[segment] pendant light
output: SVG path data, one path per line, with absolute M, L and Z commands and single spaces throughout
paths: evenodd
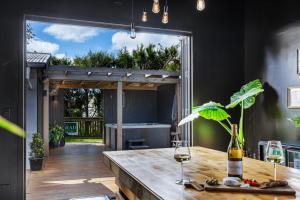
M 146 8 L 145 8 L 142 15 L 142 22 L 147 22 L 148 21 L 148 17 Z
M 160 11 L 160 7 L 159 0 L 153 0 L 152 12 L 155 13 L 159 13 Z
M 131 28 L 130 37 L 131 39 L 135 39 L 136 38 L 136 34 L 134 22 L 134 18 L 133 13 L 134 9 L 133 4 L 133 0 L 132 1 L 132 8 L 131 12 L 132 10 L 131 15 Z
M 197 10 L 202 11 L 205 9 L 205 1 L 203 0 L 197 0 Z
M 164 8 L 162 20 L 162 23 L 167 24 L 169 20 L 168 17 L 169 19 L 168 12 L 168 7 L 167 0 L 166 1 Z

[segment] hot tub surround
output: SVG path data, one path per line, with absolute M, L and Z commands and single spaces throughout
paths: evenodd
M 151 148 L 166 148 L 170 147 L 170 132 L 171 126 L 170 124 L 148 123 L 126 123 L 122 125 L 123 134 L 122 135 L 122 150 L 130 149 L 128 145 L 129 140 L 145 140 L 145 144 Z M 117 150 L 117 143 L 119 142 L 117 136 L 117 124 L 105 124 L 105 144 L 113 150 Z

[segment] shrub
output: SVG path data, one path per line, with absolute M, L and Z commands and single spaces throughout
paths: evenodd
M 44 157 L 44 151 L 43 140 L 40 133 L 34 133 L 32 138 L 32 142 L 30 144 L 31 151 L 30 153 L 30 157 L 31 159 L 42 158 Z
M 64 136 L 64 130 L 61 126 L 56 123 L 54 123 L 54 124 L 50 130 L 49 133 L 50 131 L 49 138 L 50 142 L 59 142 Z

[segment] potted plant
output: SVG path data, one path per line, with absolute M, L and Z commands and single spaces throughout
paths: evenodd
M 34 133 L 33 136 L 32 141 L 30 144 L 30 146 L 31 150 L 29 159 L 30 163 L 30 169 L 33 171 L 41 170 L 43 165 L 44 156 L 44 152 L 43 141 L 40 133 Z
M 62 140 L 64 140 L 64 131 L 62 127 L 56 123 L 54 123 L 54 124 L 50 130 L 49 139 L 50 143 L 50 147 L 58 147 L 62 145 L 60 144 L 63 144 Z
M 240 90 L 232 95 L 230 99 L 230 103 L 225 107 L 221 103 L 212 102 L 206 103 L 200 106 L 194 107 L 191 114 L 181 120 L 178 126 L 180 126 L 191 121 L 192 121 L 200 116 L 204 118 L 209 120 L 213 120 L 217 122 L 231 135 L 231 130 L 230 126 L 232 124 L 230 120 L 231 116 L 227 113 L 225 109 L 231 109 L 239 106 L 241 110 L 240 120 L 239 121 L 238 140 L 242 148 L 245 149 L 244 130 L 243 132 L 244 120 L 243 122 L 244 116 L 244 111 L 254 105 L 257 94 L 258 95 L 264 91 L 261 82 L 257 79 L 246 84 L 242 86 Z

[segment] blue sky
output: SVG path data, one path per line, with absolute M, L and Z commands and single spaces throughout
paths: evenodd
M 160 44 L 164 46 L 169 46 L 180 43 L 180 37 L 160 34 L 142 33 L 137 32 L 137 38 L 133 40 L 129 37 L 129 32 L 124 30 L 100 28 L 80 26 L 57 24 L 32 21 L 26 21 L 31 25 L 35 38 L 28 43 L 27 47 L 27 51 L 32 51 L 50 53 L 54 56 L 61 57 L 68 57 L 72 58 L 76 56 L 86 55 L 88 51 L 104 51 L 115 54 L 123 47 L 126 46 L 129 51 L 131 51 L 141 44 L 148 45 L 149 43 Z

